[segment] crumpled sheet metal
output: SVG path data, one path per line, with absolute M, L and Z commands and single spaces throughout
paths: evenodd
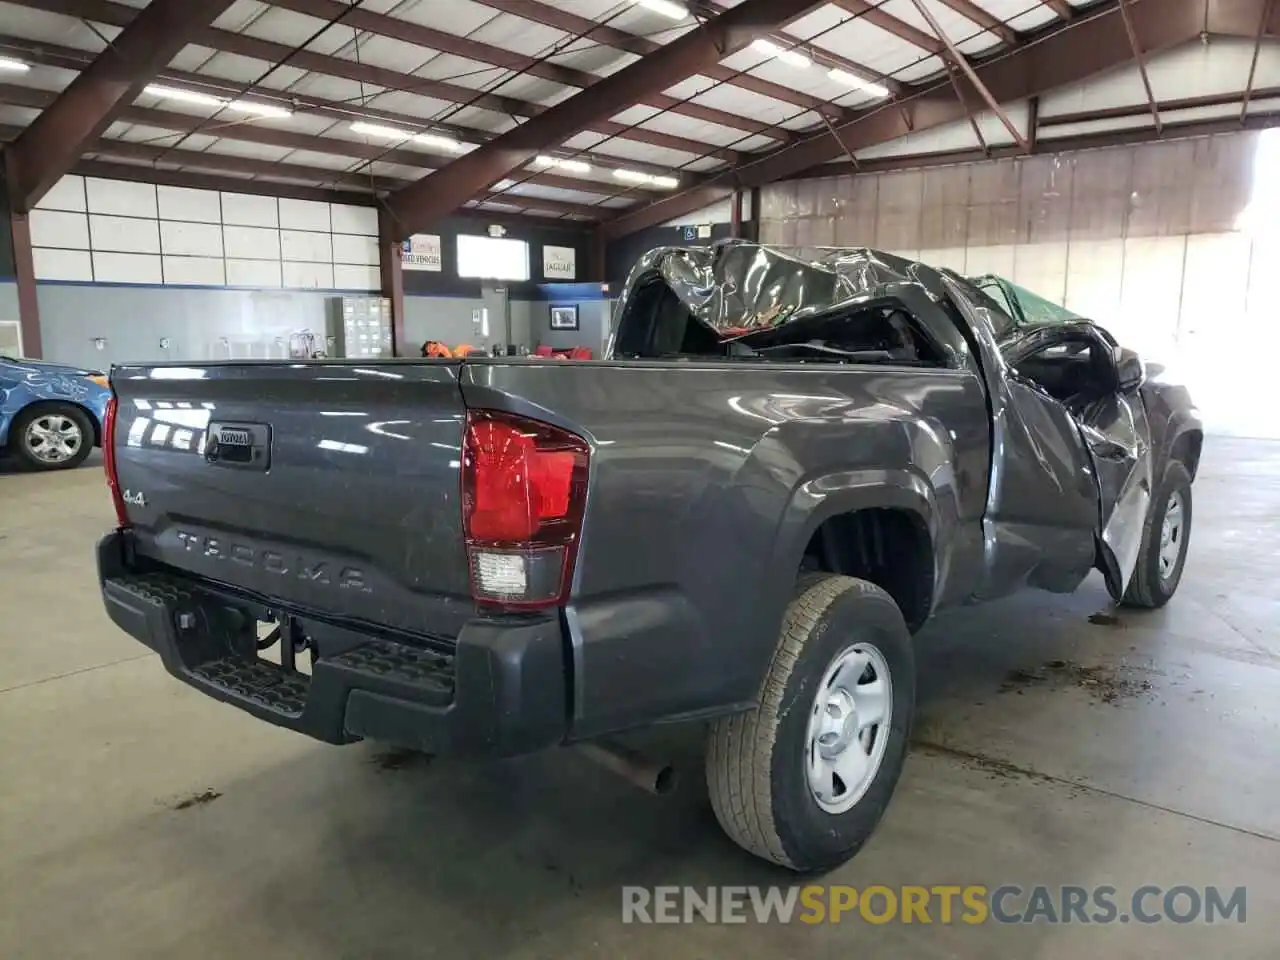
M 816 260 L 805 260 L 775 248 L 744 241 L 725 241 L 709 247 L 668 247 L 655 249 L 644 256 L 630 274 L 621 302 L 626 302 L 634 287 L 658 273 L 697 319 L 718 331 L 744 332 L 766 329 L 841 307 L 852 302 L 872 297 L 888 284 L 926 281 L 923 272 L 935 273 L 930 267 L 867 248 L 834 249 Z M 937 296 L 937 284 L 924 283 Z

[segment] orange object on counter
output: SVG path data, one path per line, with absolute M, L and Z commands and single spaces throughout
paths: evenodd
M 436 341 L 426 341 L 422 347 L 422 356 L 430 358 L 453 358 L 453 352 L 443 343 Z

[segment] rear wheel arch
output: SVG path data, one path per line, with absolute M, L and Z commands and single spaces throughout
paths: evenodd
M 768 623 L 780 623 L 797 575 L 807 569 L 863 578 L 884 588 L 902 606 L 904 617 L 914 631 L 929 615 L 938 586 L 936 558 L 939 540 L 938 513 L 933 491 L 918 473 L 905 469 L 890 471 L 874 471 L 874 475 L 850 473 L 818 478 L 798 487 L 778 530 L 766 594 L 769 598 Z M 892 536 L 894 567 L 875 572 L 853 552 L 824 549 L 823 544 L 839 544 L 851 536 Z
M 817 571 L 859 578 L 882 588 L 897 604 L 909 628 L 914 631 L 926 621 L 932 609 L 936 586 L 934 541 L 927 520 L 920 512 L 901 506 L 875 506 L 834 513 L 822 519 L 810 536 L 798 569 L 804 571 Z

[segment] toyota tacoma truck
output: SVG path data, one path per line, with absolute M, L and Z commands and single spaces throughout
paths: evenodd
M 240 362 L 114 367 L 105 460 L 119 525 L 97 547 L 103 600 L 113 622 L 154 650 L 177 679 L 264 720 L 338 745 L 368 738 L 434 753 L 505 757 L 563 745 L 587 745 L 625 771 L 642 762 L 610 747 L 616 734 L 678 721 L 703 720 L 710 730 L 705 767 L 713 809 L 730 837 L 752 853 L 794 870 L 828 869 L 854 855 L 876 826 L 902 769 L 916 695 L 912 633 L 943 611 L 1033 587 L 1069 593 L 1096 568 L 1117 602 L 1158 608 L 1177 590 L 1186 555 L 1203 430 L 1184 388 L 1148 373 L 1141 359 L 1084 318 L 1017 319 L 961 275 L 863 248 L 827 252 L 817 260 L 737 241 L 709 248 L 656 250 L 642 258 L 625 285 L 607 358 L 566 365 L 515 357 L 382 361 Z

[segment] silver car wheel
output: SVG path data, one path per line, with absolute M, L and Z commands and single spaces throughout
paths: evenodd
M 73 419 L 61 414 L 47 414 L 36 417 L 27 425 L 24 438 L 25 447 L 35 459 L 45 464 L 57 464 L 69 460 L 79 452 L 84 442 L 84 437 L 80 427 Z
M 1185 538 L 1185 511 L 1181 491 L 1176 491 L 1171 494 L 1166 507 L 1162 524 L 1160 549 L 1158 556 L 1160 578 L 1164 581 L 1171 579 L 1176 569 L 1183 550 Z
M 807 739 L 807 777 L 810 790 L 818 806 L 828 813 L 839 814 L 848 811 L 861 799 L 877 774 L 885 753 L 892 714 L 892 682 L 886 658 L 877 647 L 868 643 L 856 643 L 845 649 L 832 663 L 819 686 L 812 706 Z

